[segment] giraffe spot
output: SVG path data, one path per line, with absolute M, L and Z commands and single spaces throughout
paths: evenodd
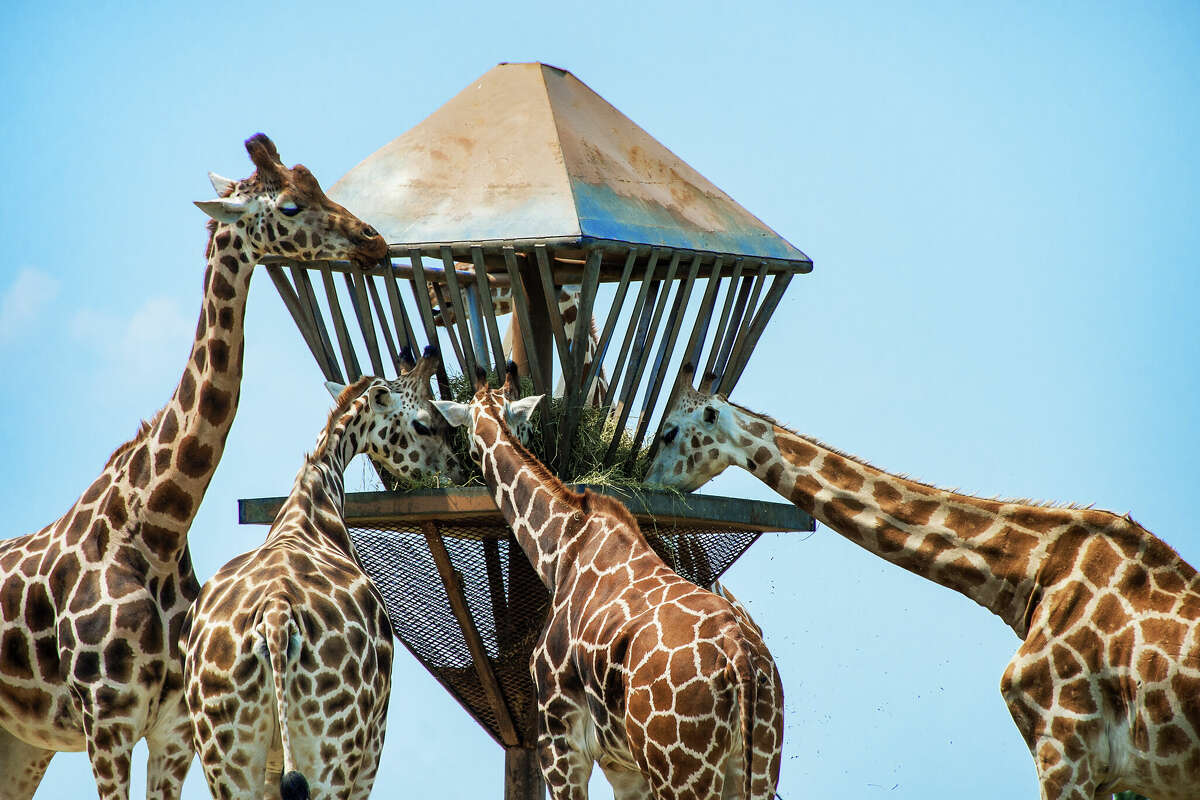
M 1094 586 L 1100 587 L 1107 586 L 1123 559 L 1103 538 L 1095 537 L 1088 546 L 1080 566 L 1084 574 Z
M 212 293 L 218 298 L 224 301 L 229 301 L 236 295 L 236 291 L 223 274 L 219 273 L 215 273 L 213 277 L 212 286 Z M 237 259 L 230 255 L 223 255 L 220 260 L 222 267 L 231 271 L 236 271 L 238 267 Z
M 98 563 L 103 559 L 108 549 L 110 529 L 106 520 L 102 518 L 96 518 L 93 522 L 86 537 L 82 541 L 82 552 L 91 563 Z
M 208 635 L 203 657 L 205 662 L 223 671 L 227 671 L 233 666 L 237 653 L 235 644 L 228 630 L 224 626 L 215 625 L 208 628 Z
M 950 506 L 946 515 L 944 524 L 961 538 L 966 539 L 974 538 L 990 528 L 993 523 L 993 518 L 987 515 L 972 512 L 958 506 Z
M 196 329 L 194 336 L 194 341 L 199 341 L 203 339 L 209 326 L 203 308 L 199 316 Z
M 135 488 L 144 488 L 149 482 L 151 475 L 148 466 L 148 447 L 143 443 L 135 449 L 127 465 L 126 469 L 129 480 Z
M 203 442 L 197 437 L 189 435 L 182 440 L 176 452 L 176 465 L 181 472 L 191 478 L 198 478 L 208 473 L 212 468 L 214 460 L 213 447 Z
M 184 372 L 177 390 L 177 397 L 180 408 L 185 413 L 191 411 L 194 405 L 195 399 L 195 381 L 189 369 Z
M 164 412 L 159 424 L 159 433 L 157 440 L 159 443 L 166 444 L 173 442 L 178 432 L 178 420 L 176 414 L 172 409 L 168 408 Z M 145 480 L 142 481 L 141 486 L 145 486 Z M 145 455 L 143 451 L 143 460 Z
M 192 359 L 198 371 L 203 372 L 205 369 L 207 362 L 207 354 L 205 345 L 200 343 L 195 346 Z
M 1020 685 L 1026 697 L 1038 706 L 1044 709 L 1049 709 L 1053 703 L 1054 683 L 1050 668 L 1049 660 L 1044 657 L 1022 669 L 1020 675 Z
M 147 505 L 148 510 L 157 514 L 164 514 L 182 522 L 190 520 L 194 506 L 192 497 L 175 482 L 171 480 L 165 480 L 154 489 L 149 498 Z M 144 531 L 149 526 L 143 526 Z
M 96 501 L 110 484 L 110 477 L 106 474 L 101 474 L 89 487 L 82 496 L 79 501 L 80 505 L 90 505 Z
M 1037 507 L 1038 506 L 1020 506 L 1007 514 L 1007 519 L 1014 524 L 1039 533 L 1046 533 L 1069 524 L 1074 520 L 1069 510 Z
M 876 547 L 878 552 L 885 556 L 902 551 L 909 538 L 909 534 L 893 525 L 882 520 L 877 520 L 874 528 L 876 536 Z
M 77 653 L 73 669 L 73 674 L 76 680 L 85 683 L 89 683 L 100 677 L 100 657 L 98 653 L 93 651 L 86 651 Z
M 229 365 L 229 348 L 227 343 L 223 339 L 213 338 L 208 345 L 211 356 L 211 360 L 213 369 L 218 372 L 224 372 L 228 371 Z
M 131 679 L 134 654 L 129 644 L 123 639 L 116 639 L 108 643 L 104 650 L 103 658 L 105 678 L 120 683 L 127 683 Z
M 25 619 L 28 629 L 32 632 L 39 632 L 53 629 L 56 621 L 56 615 L 45 587 L 40 583 L 35 582 L 28 585 L 25 600 Z
M 216 316 L 216 322 L 224 331 L 231 331 L 234 326 L 234 311 L 232 307 L 227 306 L 221 308 L 219 312 Z
M 1181 593 L 1187 584 L 1182 575 L 1175 571 L 1164 570 L 1160 570 L 1153 573 L 1152 578 L 1157 588 L 1167 593 L 1176 594 Z
M 214 426 L 218 426 L 226 421 L 232 410 L 232 394 L 219 389 L 207 383 L 202 386 L 200 393 L 200 414 Z
M 864 477 L 849 464 L 848 460 L 829 452 L 823 459 L 819 474 L 835 487 L 855 493 L 861 489 L 865 481 Z
M 1183 674 L 1177 671 L 1171 678 L 1170 686 L 1173 694 L 1178 701 L 1184 716 L 1194 731 L 1200 731 L 1200 680 Z
M 1098 602 L 1092 615 L 1092 621 L 1101 632 L 1111 634 L 1126 626 L 1129 622 L 1129 618 L 1117 597 L 1110 593 L 1105 593 Z
M 128 517 L 124 500 L 118 489 L 114 485 L 107 494 L 103 512 L 109 519 L 111 527 L 115 530 L 119 530 L 123 528 L 128 521 Z
M 1120 633 L 1109 638 L 1107 650 L 1110 663 L 1129 665 L 1133 664 L 1133 655 L 1135 644 L 1135 633 L 1133 627 L 1127 627 Z
M 110 607 L 106 605 L 102 605 L 94 610 L 76 617 L 74 624 L 76 635 L 78 642 L 87 645 L 98 645 L 105 637 L 111 628 Z
M 821 489 L 820 483 L 810 475 L 803 475 L 798 477 L 792 490 L 789 494 L 789 499 L 796 505 L 811 515 L 815 512 L 815 496 Z M 768 470 L 767 484 L 774 484 L 772 477 L 777 478 L 780 471 L 777 464 Z
M 74 554 L 66 553 L 61 556 L 51 570 L 48 581 L 48 588 L 51 596 L 58 599 L 60 603 L 71 594 L 76 585 L 80 571 L 80 566 Z M 0 593 L 0 597 L 7 598 L 10 593 Z M 5 619 L 9 618 L 5 610 Z
M 221 250 L 228 246 L 231 237 L 231 233 L 227 228 L 217 233 L 214 239 L 214 242 L 217 250 Z
M 1168 618 L 1148 618 L 1138 622 L 1142 635 L 1143 645 L 1156 645 L 1165 652 L 1182 652 L 1185 638 L 1189 630 L 1189 626 L 1177 620 Z
M 302 229 L 297 231 L 293 238 L 296 245 L 300 247 L 306 247 L 308 244 L 308 237 L 305 230 Z
M 149 523 L 143 523 L 139 530 L 141 542 L 151 554 L 161 561 L 166 561 L 174 554 L 176 547 L 181 541 L 176 531 L 160 526 Z
M 1192 746 L 1192 738 L 1177 724 L 1167 724 L 1157 729 L 1155 737 L 1156 744 L 1155 751 L 1156 755 L 1161 758 L 1169 758 L 1185 752 Z
M 154 461 L 154 472 L 161 475 L 167 472 L 170 468 L 173 457 L 173 453 L 171 449 L 166 447 L 162 447 L 156 451 Z
M 1093 714 L 1098 711 L 1098 707 L 1092 694 L 1090 685 L 1085 677 L 1066 684 L 1060 688 L 1058 700 L 1060 706 L 1070 712 L 1078 714 Z
M 1056 675 L 1062 680 L 1068 680 L 1077 676 L 1083 672 L 1082 666 L 1072 651 L 1060 644 L 1054 644 L 1051 649 L 1051 658 Z
M 816 447 L 800 438 L 793 435 L 778 437 L 777 445 L 783 458 L 795 467 L 802 467 L 808 465 L 820 455 L 820 451 Z
M 1167 658 L 1155 649 L 1143 649 L 1137 663 L 1136 668 L 1142 682 L 1149 684 L 1162 682 L 1167 678 L 1171 665 Z
M 1049 611 L 1047 623 L 1050 632 L 1054 637 L 1062 636 L 1075 627 L 1086 614 L 1088 601 L 1090 597 L 1089 589 L 1079 581 L 1075 581 L 1059 590 L 1055 590 L 1053 604 Z
M 32 680 L 35 676 L 28 644 L 23 631 L 11 629 L 4 633 L 0 641 L 0 668 L 7 677 L 14 677 L 25 680 Z
M 56 637 L 51 634 L 36 639 L 34 643 L 34 650 L 37 661 L 39 675 L 43 681 L 50 681 L 59 679 L 60 661 Z

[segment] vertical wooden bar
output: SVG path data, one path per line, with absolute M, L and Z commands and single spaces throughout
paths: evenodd
M 481 686 L 489 701 L 496 719 L 501 739 L 505 746 L 512 747 L 519 744 L 519 738 L 506 702 L 487 655 L 486 649 L 472 618 L 461 585 L 461 580 L 454 570 L 435 522 L 422 522 L 421 527 L 434 562 L 437 568 L 453 612 L 459 624 L 472 657 Z
M 583 277 L 570 356 L 570 369 L 564 364 L 564 382 L 565 422 L 559 435 L 561 446 L 558 457 L 559 468 L 566 468 L 572 447 L 574 434 L 580 417 L 583 398 L 581 394 L 583 379 L 583 367 L 587 340 L 591 330 L 591 316 L 598 286 L 600 269 L 603 258 L 603 248 L 596 247 L 588 254 Z
M 464 375 L 474 377 L 477 360 L 472 344 L 467 311 L 462 296 L 460 289 L 456 267 L 450 247 L 444 246 L 440 248 L 447 288 L 457 327 L 464 360 Z
M 614 406 L 612 402 L 613 398 L 619 397 L 620 386 L 627 358 L 632 351 L 636 333 L 642 318 L 647 298 L 654 283 L 653 277 L 659 255 L 658 250 L 652 250 L 642 277 L 621 349 L 618 354 L 618 360 L 610 379 L 610 394 L 607 404 L 611 410 Z M 616 411 L 620 412 L 619 403 Z M 629 364 L 632 368 L 632 359 Z
M 724 333 L 724 337 L 713 370 L 718 375 L 722 373 L 739 330 L 753 282 L 753 276 L 747 273 L 742 276 L 741 283 L 728 325 Z
M 295 264 L 289 266 L 301 305 L 307 309 L 308 315 L 316 330 L 321 351 L 324 357 L 323 372 L 328 380 L 345 383 L 332 346 L 325 323 L 306 268 Z
M 672 309 L 668 319 L 668 328 L 657 353 L 649 384 L 643 396 L 643 406 L 627 463 L 632 465 L 645 434 L 657 403 L 663 380 L 680 331 L 691 293 L 703 256 L 698 253 L 693 256 L 692 263 L 687 276 L 677 289 Z
M 320 269 L 327 300 L 343 360 L 347 381 L 353 382 L 363 375 L 342 313 L 331 271 L 328 265 L 323 264 Z
M 720 366 L 721 383 L 724 384 L 724 376 L 731 365 L 735 364 L 740 358 L 745 345 L 746 337 L 753 320 L 753 315 L 757 305 L 768 267 L 767 263 L 763 262 L 755 276 L 754 287 L 750 295 L 738 329 L 736 338 L 728 356 Z
M 544 396 L 540 417 L 545 450 L 548 455 L 558 450 L 553 445 L 549 414 L 544 411 L 548 406 L 548 392 L 547 387 L 548 371 L 541 357 L 531 321 L 531 311 L 521 268 L 516 259 L 515 249 L 511 246 L 504 246 L 503 251 L 506 267 L 510 275 L 513 311 L 519 330 L 530 375 L 536 392 Z
M 738 357 L 725 372 L 721 379 L 718 391 L 726 396 L 730 393 L 740 378 L 756 345 L 794 275 L 792 272 L 785 272 L 776 275 L 768 292 L 751 325 L 744 345 Z
M 374 323 L 365 287 L 365 277 L 357 264 L 351 263 L 349 271 L 344 274 L 348 289 L 351 294 L 353 304 L 375 376 L 384 376 L 384 369 L 376 335 Z
M 396 278 L 392 270 L 390 258 L 384 258 L 383 262 L 385 269 L 383 278 L 400 346 L 409 348 L 415 357 L 417 353 L 417 346 L 413 330 L 396 283 Z
M 545 800 L 546 792 L 546 784 L 541 770 L 539 752 L 536 748 L 516 747 L 505 747 L 505 777 L 504 800 Z
M 318 364 L 326 374 L 327 380 L 333 380 L 328 374 L 325 361 L 318 341 L 315 328 L 308 320 L 304 309 L 296 293 L 284 274 L 281 267 L 276 264 L 270 264 L 265 266 L 281 298 L 292 317 L 304 340 Z
M 631 247 L 628 252 L 623 271 L 601 333 L 593 363 L 584 381 L 581 393 L 582 397 L 586 399 L 590 396 L 592 387 L 601 369 L 619 316 L 620 309 L 626 296 L 634 263 L 637 256 L 637 250 Z M 616 388 L 610 383 L 610 391 Z
M 470 376 L 469 380 L 473 381 L 474 369 L 468 370 L 468 362 L 456 335 L 455 326 L 449 321 L 449 314 L 453 311 L 453 307 L 447 302 L 440 285 L 434 281 L 431 285 L 439 306 L 442 325 L 450 342 L 463 375 Z
M 492 299 L 491 287 L 487 277 L 487 271 L 481 247 L 473 246 L 471 250 L 472 259 L 475 269 L 475 282 L 489 337 L 497 376 L 505 373 L 505 357 L 502 340 L 498 328 L 495 309 Z
M 656 336 L 659 322 L 671 293 L 670 288 L 682 256 L 680 252 L 675 252 L 672 257 L 662 283 L 663 289 L 648 324 L 645 337 L 640 340 L 640 352 L 636 352 L 636 369 L 631 363 L 631 370 L 614 433 L 604 457 L 604 465 L 612 465 L 627 420 L 637 388 L 648 362 L 649 349 Z
M 419 314 L 426 334 L 428 343 L 437 344 L 438 338 L 433 319 L 433 314 L 429 296 L 429 285 L 425 274 L 421 257 L 419 250 L 414 249 L 409 251 L 410 262 L 413 272 L 413 278 L 410 283 Z M 453 399 L 444 366 L 444 358 L 443 363 L 438 369 L 437 376 L 441 399 Z
M 700 370 L 697 364 L 697 373 L 702 375 L 714 370 L 733 303 L 734 298 L 737 293 L 738 282 L 743 270 L 744 262 L 743 258 L 737 258 L 729 280 L 726 296 L 719 322 L 714 332 L 712 343 L 704 370 Z
M 365 273 L 364 278 L 379 324 L 385 343 L 388 355 L 398 375 L 401 371 L 401 363 L 396 345 L 393 339 L 387 318 L 387 314 L 383 305 L 372 275 Z
M 566 338 L 565 328 L 557 298 L 558 288 L 554 282 L 550 266 L 550 261 L 546 245 L 534 245 L 535 258 L 540 276 L 552 333 L 559 357 L 559 363 L 565 376 L 570 358 L 570 346 Z

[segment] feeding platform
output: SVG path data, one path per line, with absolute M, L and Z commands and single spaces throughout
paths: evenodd
M 635 470 L 639 452 L 654 451 L 675 381 L 684 362 L 716 375 L 717 391 L 733 391 L 794 276 L 812 271 L 809 259 L 568 72 L 542 63 L 495 66 L 418 125 L 362 161 L 327 193 L 382 232 L 390 255 L 368 269 L 347 263 L 294 263 L 277 259 L 264 264 L 324 378 L 346 383 L 366 373 L 389 377 L 401 371 L 401 350 L 437 343 L 446 362 L 436 378 L 439 397 L 453 399 L 448 369 L 470 377 L 480 365 L 501 376 L 510 356 L 544 400 L 538 417 L 540 448 L 549 467 L 569 483 L 579 476 L 565 473 L 583 425 L 599 420 L 601 466 Z M 345 514 L 361 560 L 386 599 L 397 637 L 508 752 L 506 797 L 541 797 L 528 660 L 550 600 L 487 493 L 482 488 L 461 487 L 348 496 Z M 812 530 L 812 519 L 792 505 L 599 487 L 627 502 L 652 544 L 679 573 L 703 586 L 713 582 L 763 531 Z M 242 500 L 242 522 L 270 523 L 280 499 Z

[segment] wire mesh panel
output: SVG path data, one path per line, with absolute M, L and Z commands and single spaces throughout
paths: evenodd
M 383 595 L 396 636 L 500 744 L 533 746 L 537 737 L 534 723 L 535 701 L 528 663 L 549 609 L 550 597 L 505 523 L 384 524 L 350 528 L 358 558 Z M 644 532 L 653 549 L 679 574 L 701 586 L 709 586 L 757 539 L 760 531 L 701 528 L 657 528 L 648 520 Z M 452 577 L 448 581 L 437 563 L 439 546 L 444 549 Z M 489 669 L 481 670 L 472 652 L 472 639 L 481 647 Z M 464 602 L 470 618 L 464 621 L 455 611 L 455 602 Z

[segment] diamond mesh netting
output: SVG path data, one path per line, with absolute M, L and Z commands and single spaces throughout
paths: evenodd
M 511 716 L 524 745 L 531 746 L 535 739 L 533 688 L 528 663 L 549 607 L 549 596 L 504 522 L 460 522 L 435 525 Z M 382 593 L 396 636 L 497 741 L 501 741 L 495 712 L 477 672 L 463 629 L 457 620 L 422 526 L 414 522 L 350 528 L 358 557 Z M 652 547 L 682 576 L 702 586 L 709 586 L 758 538 L 759 531 L 654 527 L 653 521 L 639 520 Z

